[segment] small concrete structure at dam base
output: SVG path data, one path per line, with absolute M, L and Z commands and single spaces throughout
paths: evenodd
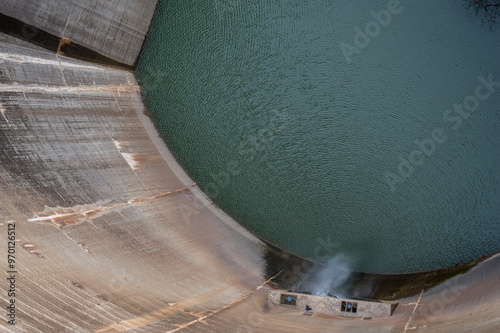
M 304 311 L 268 304 L 269 292 L 274 290 L 265 244 L 212 204 L 176 162 L 149 119 L 133 72 L 66 57 L 30 44 L 31 35 L 21 41 L 4 30 L 0 37 L 0 246 L 4 282 L 0 288 L 0 332 L 135 332 L 388 332 L 500 332 L 500 255 L 492 256 L 465 273 L 454 277 L 436 287 L 409 298 L 398 300 L 399 304 L 390 317 L 356 318 L 327 318 L 303 315 Z M 156 1 L 112 1 L 0 0 L 0 12 L 60 38 L 67 38 L 121 63 L 134 64 L 138 56 Z M 16 259 L 8 263 L 8 253 Z
M 282 305 L 291 309 L 302 311 L 311 311 L 311 314 L 319 314 L 337 317 L 356 318 L 390 317 L 394 308 L 397 304 L 353 300 L 296 293 L 286 291 L 272 290 L 269 293 L 268 300 L 270 304 Z

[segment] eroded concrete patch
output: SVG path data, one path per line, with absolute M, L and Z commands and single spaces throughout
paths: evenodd
M 69 225 L 78 224 L 82 222 L 91 220 L 109 211 L 136 204 L 151 201 L 171 195 L 187 191 L 196 184 L 193 183 L 180 189 L 162 193 L 156 195 L 134 198 L 130 199 L 126 202 L 111 204 L 110 201 L 104 201 L 86 205 L 78 205 L 66 208 L 62 207 L 46 207 L 46 209 L 35 217 L 28 219 L 28 222 L 39 223 L 44 223 L 51 222 L 56 226 L 61 229 Z

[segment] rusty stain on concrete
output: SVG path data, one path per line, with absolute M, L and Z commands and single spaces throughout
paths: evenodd
M 159 160 L 160 158 L 158 155 L 154 156 L 141 153 L 136 153 L 126 152 L 122 150 L 130 143 L 113 139 L 111 139 L 120 153 L 132 170 L 136 170 L 141 168 L 145 166 L 149 163 Z
M 127 143 L 117 140 L 113 139 L 112 140 L 118 150 L 120 150 L 124 148 L 124 147 Z
M 61 49 L 64 45 L 71 44 L 71 41 L 68 39 L 64 37 L 63 36 L 60 40 L 57 50 L 57 54 L 61 55 L 65 55 L 64 54 L 61 50 Z M 68 19 L 69 21 L 69 16 Z
M 130 153 L 120 152 L 120 153 L 125 160 L 133 171 L 139 168 L 139 164 L 137 160 L 134 158 L 139 154 L 134 153 Z
M 100 71 L 106 71 L 106 68 L 101 66 L 96 66 L 92 64 L 81 63 L 65 60 L 70 58 L 59 57 L 55 60 L 48 59 L 26 55 L 15 55 L 7 53 L 0 52 L 0 61 L 4 62 L 9 62 L 23 64 L 31 64 L 48 65 L 57 66 L 61 65 L 66 68 L 91 70 Z
M 128 65 L 133 65 L 138 56 L 153 15 L 158 0 L 126 1 L 115 0 L 111 1 L 98 0 L 88 1 L 28 0 L 20 1 L 3 1 L 1 7 L 2 14 L 20 20 L 27 25 L 46 32 L 57 38 L 63 37 L 107 57 Z
M 159 159 L 159 157 L 140 153 L 131 153 L 121 152 L 120 150 L 120 153 L 132 170 L 137 170 L 142 168 L 147 165 L 147 164 Z
M 6 123 L 10 126 L 9 120 L 7 118 L 5 114 L 7 110 L 1 105 L 0 106 L 0 112 Z
M 26 242 L 21 244 L 21 247 L 26 250 L 30 253 L 42 258 L 44 258 L 44 257 L 39 251 L 35 249 L 35 247 L 32 243 L 28 243 Z
M 91 250 L 88 248 L 87 248 L 85 243 L 81 242 L 77 242 L 77 244 L 89 254 L 92 254 Z
M 0 91 L 7 92 L 32 93 L 42 93 L 65 94 L 69 94 L 73 93 L 76 94 L 89 93 L 93 94 L 98 93 L 130 93 L 135 91 L 139 91 L 139 86 L 109 85 L 105 85 L 97 86 L 99 85 L 81 86 L 60 86 L 56 87 L 52 86 L 28 85 L 10 85 L 0 84 Z
M 39 214 L 35 217 L 27 220 L 29 222 L 40 223 L 51 222 L 61 229 L 69 225 L 77 224 L 86 221 L 90 220 L 103 214 L 108 211 L 121 208 L 130 205 L 151 201 L 171 195 L 187 191 L 196 184 L 195 183 L 176 190 L 162 193 L 155 195 L 130 199 L 126 202 L 108 205 L 102 203 L 98 203 L 89 205 L 79 205 L 68 208 L 58 207 L 54 208 L 46 207 L 45 211 Z

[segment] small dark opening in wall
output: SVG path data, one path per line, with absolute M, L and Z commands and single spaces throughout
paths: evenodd
M 357 302 L 350 302 L 342 301 L 341 306 L 341 312 L 346 312 L 357 313 Z
M 280 304 L 289 305 L 296 305 L 296 297 L 295 295 L 285 294 L 281 294 L 280 300 Z
M 0 13 L 0 32 L 2 32 L 19 39 L 30 42 L 36 45 L 44 48 L 52 52 L 56 52 L 59 44 L 59 38 L 35 27 L 24 23 L 21 21 L 11 17 L 5 15 Z

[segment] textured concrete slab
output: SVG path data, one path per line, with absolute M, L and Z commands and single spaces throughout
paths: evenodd
M 179 179 L 169 164 L 179 169 L 173 158 L 167 163 L 168 154 L 158 150 L 143 122 L 148 120 L 144 115 L 138 86 L 132 73 L 78 61 L 5 43 L 0 43 L 0 151 L 0 230 L 6 235 L 8 223 L 15 223 L 17 230 L 18 293 L 16 297 L 18 326 L 14 327 L 0 320 L 0 330 L 4 332 L 83 332 L 116 327 L 147 327 L 160 323 L 164 331 L 214 311 L 251 292 L 252 288 L 264 282 L 264 263 L 259 241 L 242 228 L 231 224 L 231 220 L 216 210 L 187 176 Z M 5 308 L 9 301 L 6 293 L 1 293 L 0 304 Z M 7 248 L 7 237 L 0 237 L 0 248 Z M 205 248 L 206 241 L 213 246 Z
M 35 27 L 88 48 L 114 60 L 129 65 L 133 65 L 139 54 L 158 0 L 127 1 L 119 0 L 101 0 L 81 1 L 73 0 L 32 0 L 18 1 L 0 0 L 0 13 L 15 18 Z
M 4 33 L 0 32 L 0 42 L 8 43 L 29 48 L 36 49 L 40 51 L 47 51 L 43 48 L 30 43 L 8 35 Z

